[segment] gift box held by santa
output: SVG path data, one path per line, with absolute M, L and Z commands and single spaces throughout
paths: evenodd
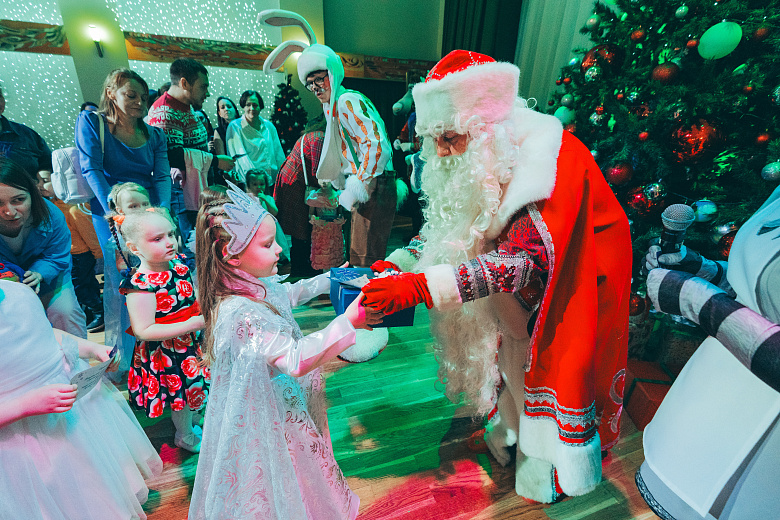
M 563 129 L 557 118 L 532 111 L 518 94 L 519 68 L 473 52 L 458 50 L 446 55 L 412 91 L 417 109 L 417 131 L 423 138 L 422 191 L 426 200 L 422 232 L 407 247 L 394 251 L 382 265 L 394 265 L 405 274 L 372 280 L 365 288 L 366 304 L 390 312 L 425 302 L 431 310 L 431 324 L 440 361 L 440 375 L 451 399 L 467 398 L 479 415 L 494 411 L 484 439 L 494 457 L 505 466 L 510 460 L 510 450 L 516 450 L 516 490 L 519 495 L 538 502 L 553 502 L 563 495 L 582 495 L 594 489 L 601 479 L 602 452 L 613 446 L 618 439 L 627 352 L 628 308 L 632 257 L 628 220 L 586 146 Z

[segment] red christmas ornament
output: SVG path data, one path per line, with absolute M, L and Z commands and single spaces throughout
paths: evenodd
M 549 100 L 548 103 L 549 106 L 553 106 L 555 102 L 553 100 Z
M 733 242 L 736 235 L 737 231 L 732 231 L 722 236 L 718 243 L 719 252 L 723 260 L 728 259 Z
M 596 114 L 600 115 L 604 114 L 605 110 L 602 104 L 595 109 Z
M 680 72 L 680 67 L 674 63 L 670 62 L 666 62 L 655 67 L 652 72 L 652 79 L 660 82 L 661 84 L 666 85 L 674 81 Z
M 770 32 L 769 27 L 759 27 L 754 31 L 752 35 L 752 39 L 759 42 L 765 40 L 769 36 Z
M 634 188 L 633 188 L 628 192 L 626 200 L 626 205 L 632 209 L 639 217 L 646 217 L 650 215 L 661 208 L 663 200 L 653 201 L 647 197 L 644 186 L 639 186 Z
M 699 44 L 699 39 L 697 38 L 698 39 L 693 39 L 689 40 L 686 44 L 686 47 L 689 49 L 695 49 Z
M 636 316 L 640 315 L 644 312 L 647 307 L 647 302 L 646 298 L 642 297 L 635 293 L 630 294 L 629 311 L 630 316 Z
M 649 134 L 647 131 L 643 131 L 638 134 L 638 138 L 640 142 L 644 142 L 649 138 Z
M 642 29 L 638 29 L 634 31 L 633 31 L 630 36 L 631 41 L 635 42 L 640 42 L 644 40 L 646 36 L 646 32 Z
M 562 79 L 558 78 L 555 82 L 556 85 L 560 86 L 562 83 Z
M 721 139 L 718 129 L 704 119 L 700 119 L 697 123 L 687 128 L 683 126 L 674 131 L 672 135 L 672 152 L 679 162 L 692 164 L 712 156 L 715 152 L 714 148 Z
M 571 77 L 566 77 L 563 79 L 563 83 L 566 85 L 567 85 L 571 84 L 572 80 Z
M 605 175 L 606 180 L 611 184 L 619 186 L 624 184 L 632 178 L 634 171 L 632 166 L 630 163 L 622 162 L 614 165 L 606 170 Z
M 573 134 L 577 133 L 576 132 L 576 125 L 575 123 L 571 123 L 564 126 L 564 130 L 565 130 Z
M 649 116 L 652 112 L 650 109 L 648 104 L 639 104 L 633 106 L 629 108 L 629 113 L 636 115 L 640 118 L 644 118 Z
M 626 95 L 622 92 L 621 92 L 617 94 L 616 99 L 620 102 L 622 102 L 624 100 L 625 96 Z
M 617 72 L 623 64 L 625 54 L 621 48 L 612 44 L 603 44 L 595 47 L 586 53 L 582 60 L 581 69 L 583 73 L 593 66 L 598 65 L 605 67 L 609 67 L 613 72 Z
M 754 88 L 752 85 L 745 85 L 742 90 L 744 94 L 750 94 L 753 92 Z
M 769 141 L 771 139 L 771 135 L 769 133 L 765 132 L 760 134 L 756 137 L 756 144 L 759 145 L 766 145 Z

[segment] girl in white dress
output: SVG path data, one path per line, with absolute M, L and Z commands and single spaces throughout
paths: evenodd
M 324 403 L 324 380 L 317 369 L 355 343 L 355 327 L 369 328 L 383 317 L 361 306 L 359 298 L 325 328 L 304 337 L 293 318 L 291 308 L 329 290 L 327 274 L 292 284 L 281 284 L 275 276 L 280 248 L 275 242 L 275 219 L 249 196 L 231 185 L 230 200 L 217 200 L 200 208 L 197 224 L 197 250 L 201 292 L 201 306 L 207 323 L 203 355 L 211 370 L 212 385 L 189 515 L 189 519 L 355 519 L 360 501 L 350 489 L 333 456 Z
M 77 397 L 76 387 L 69 383 L 71 376 L 89 366 L 80 357 L 107 361 L 110 348 L 52 329 L 40 301 L 32 289 L 20 283 L 0 279 L 0 351 L 3 361 L 0 365 L 0 518 L 34 520 L 67 520 L 146 519 L 141 505 L 147 500 L 148 490 L 144 480 L 162 472 L 162 462 L 132 413 L 125 399 L 112 385 L 101 382 L 88 393 Z

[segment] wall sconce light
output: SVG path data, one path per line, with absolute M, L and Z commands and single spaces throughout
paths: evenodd
M 101 30 L 97 26 L 93 25 L 88 25 L 88 31 L 90 36 L 94 43 L 99 57 L 103 58 L 103 51 L 101 45 Z

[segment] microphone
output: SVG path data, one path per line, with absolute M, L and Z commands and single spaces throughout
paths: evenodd
M 695 221 L 695 213 L 692 207 L 684 204 L 674 204 L 667 207 L 662 213 L 661 217 L 663 226 L 663 230 L 660 237 L 661 254 L 668 254 L 680 251 L 687 229 Z

